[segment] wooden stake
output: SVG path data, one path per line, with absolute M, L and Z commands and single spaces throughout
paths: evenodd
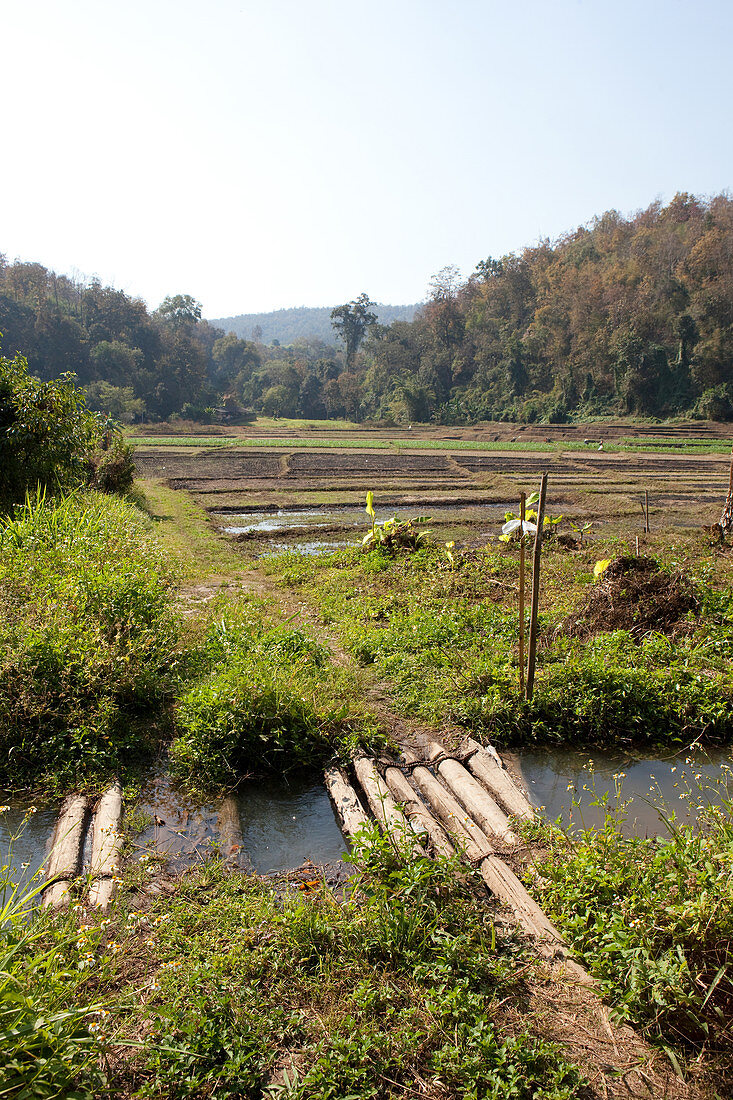
M 648 490 L 645 490 L 645 533 L 650 533 L 649 514 L 649 495 Z
M 526 495 L 523 491 L 520 496 L 520 559 L 519 582 L 519 662 L 520 692 L 524 696 L 525 688 L 525 611 L 524 607 L 525 585 L 525 541 L 524 528 L 526 509 Z
M 532 595 L 530 617 L 527 677 L 525 696 L 527 702 L 531 701 L 533 693 L 536 659 L 537 625 L 538 615 L 541 553 L 548 473 L 544 472 L 541 479 L 540 494 L 537 512 L 537 530 L 535 538 L 533 557 Z

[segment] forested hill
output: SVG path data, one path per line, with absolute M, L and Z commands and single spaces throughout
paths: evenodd
M 302 339 L 317 339 L 328 345 L 337 343 L 331 323 L 331 307 L 294 307 L 263 313 L 242 314 L 235 316 L 209 320 L 211 324 L 227 332 L 233 331 L 239 338 L 259 341 L 270 345 L 275 339 L 283 346 Z M 382 325 L 388 326 L 397 321 L 412 321 L 418 308 L 417 304 L 399 306 L 377 304 L 372 307 Z
M 32 372 L 45 380 L 71 370 L 86 389 L 91 406 L 125 420 L 141 417 L 164 419 L 174 415 L 203 420 L 259 413 L 287 416 L 470 423 L 484 420 L 559 421 L 605 415 L 663 416 L 685 414 L 733 421 L 733 201 L 726 193 L 706 199 L 678 193 L 667 206 L 657 202 L 628 218 L 612 210 L 554 241 L 547 240 L 502 257 L 486 257 L 465 280 L 451 267 L 434 276 L 429 297 L 421 307 L 375 307 L 366 294 L 334 309 L 339 334 L 334 332 L 329 308 L 293 310 L 206 322 L 194 297 L 177 293 L 151 313 L 143 302 L 94 280 L 78 283 L 34 263 L 0 261 L 0 329 L 4 354 L 25 353 Z M 315 319 L 323 324 L 323 338 L 312 335 Z M 302 328 L 273 327 L 289 318 Z

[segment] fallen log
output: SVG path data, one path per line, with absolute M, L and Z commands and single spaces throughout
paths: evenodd
M 325 773 L 325 784 L 337 815 L 341 823 L 342 831 L 352 840 L 361 829 L 370 826 L 370 821 L 360 801 L 356 792 L 349 782 L 344 772 L 335 765 L 327 769 Z
M 77 877 L 81 869 L 83 840 L 90 807 L 88 797 L 79 794 L 69 796 L 62 805 L 54 831 L 51 849 L 48 859 L 46 875 L 49 884 L 43 892 L 42 903 L 55 909 L 69 904 L 71 880 Z
M 524 820 L 532 821 L 535 817 L 535 812 L 528 799 L 515 783 L 504 766 L 498 754 L 491 746 L 484 747 L 471 738 L 467 738 L 461 746 L 471 753 L 466 762 L 469 770 L 488 790 L 491 795 L 504 809 L 509 815 Z
M 443 747 L 436 742 L 429 742 L 429 754 L 435 768 L 452 792 L 487 835 L 494 836 L 507 846 L 513 847 L 518 841 L 516 834 L 512 831 L 506 816 L 493 799 L 471 774 L 456 760 L 446 755 Z
M 435 852 L 449 858 L 453 855 L 454 849 L 442 827 L 429 811 L 425 804 L 413 789 L 408 780 L 397 766 L 389 766 L 385 768 L 384 777 L 391 791 L 404 810 L 405 814 L 418 825 L 419 829 L 427 835 Z
M 398 851 L 404 854 L 406 849 L 416 855 L 424 856 L 425 852 L 418 840 L 411 824 L 396 804 L 394 797 L 379 775 L 373 759 L 362 757 L 354 761 L 354 769 L 375 818 Z

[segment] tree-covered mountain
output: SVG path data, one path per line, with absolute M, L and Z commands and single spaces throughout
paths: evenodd
M 282 345 L 303 339 L 315 339 L 327 344 L 337 344 L 331 322 L 331 307 L 295 307 L 263 313 L 242 314 L 231 317 L 212 319 L 209 323 L 227 332 L 232 331 L 241 338 L 269 344 L 276 340 Z M 390 325 L 395 321 L 412 321 L 418 308 L 417 304 L 398 306 L 376 303 L 373 308 L 381 325 Z
M 487 257 L 465 281 L 450 267 L 435 276 L 428 300 L 407 319 L 391 319 L 365 295 L 331 310 L 280 311 L 271 315 L 320 313 L 328 319 L 326 338 L 299 336 L 272 346 L 253 323 L 245 339 L 201 318 L 201 307 L 189 294 L 170 297 L 152 314 L 143 302 L 93 280 L 80 284 L 34 263 L 0 261 L 0 330 L 5 354 L 24 353 L 34 374 L 45 380 L 72 370 L 87 390 L 90 405 L 120 418 L 243 416 L 247 412 L 293 416 L 465 423 L 493 419 L 558 421 L 607 414 L 667 415 L 685 413 L 733 420 L 733 202 L 725 193 L 706 200 L 680 193 L 666 206 L 658 202 L 628 218 L 612 210 L 566 235 L 499 258 Z

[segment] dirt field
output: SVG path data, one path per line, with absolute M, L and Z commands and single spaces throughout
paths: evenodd
M 562 513 L 573 521 L 591 520 L 610 532 L 628 536 L 642 529 L 641 499 L 648 489 L 653 529 L 703 526 L 717 521 L 728 489 L 729 455 L 686 451 L 688 440 L 721 440 L 733 436 L 733 426 L 702 423 L 680 427 L 641 426 L 622 423 L 601 426 L 604 440 L 654 437 L 654 451 L 598 451 L 599 426 L 495 425 L 473 429 L 426 428 L 410 435 L 408 430 L 353 429 L 337 433 L 344 446 L 319 449 L 316 436 L 326 434 L 332 442 L 335 433 L 275 426 L 266 433 L 268 447 L 247 447 L 247 437 L 262 439 L 262 428 L 233 429 L 242 440 L 224 447 L 177 445 L 171 440 L 171 426 L 165 425 L 170 441 L 163 447 L 148 443 L 136 447 L 135 459 L 140 477 L 164 481 L 174 489 L 185 490 L 209 512 L 246 512 L 361 503 L 370 489 L 379 505 L 394 507 L 404 516 L 429 513 L 432 505 L 505 503 L 508 509 L 516 509 L 520 491 L 532 492 L 543 470 L 549 473 L 548 510 Z M 470 514 L 470 508 L 460 520 L 439 523 L 449 537 L 469 540 L 480 536 L 487 521 Z M 471 450 L 470 443 L 492 441 L 500 434 L 508 441 L 549 442 L 548 450 Z M 423 450 L 417 447 L 427 441 L 455 442 L 460 449 Z M 583 449 L 562 450 L 562 440 L 576 446 L 594 437 Z

